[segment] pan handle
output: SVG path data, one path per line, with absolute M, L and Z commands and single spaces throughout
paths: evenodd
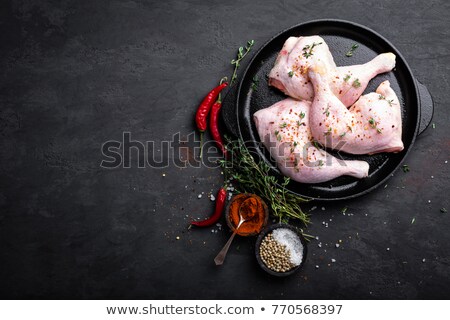
M 423 133 L 427 129 L 430 124 L 433 117 L 434 111 L 434 105 L 433 100 L 429 91 L 426 87 L 417 80 L 416 82 L 419 94 L 421 114 L 420 117 L 419 131 L 419 135 Z

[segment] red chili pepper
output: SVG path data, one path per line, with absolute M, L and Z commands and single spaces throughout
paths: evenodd
M 210 111 L 212 106 L 216 100 L 219 94 L 228 84 L 227 82 L 224 82 L 209 92 L 208 95 L 204 98 L 202 102 L 198 108 L 196 114 L 195 119 L 197 127 L 200 132 L 204 132 L 207 128 L 207 117 Z
M 222 104 L 219 98 L 213 106 L 212 106 L 210 118 L 210 131 L 213 138 L 218 146 L 221 150 L 225 157 L 226 155 L 227 157 L 227 151 L 225 147 L 224 146 L 219 130 L 219 124 L 218 122 L 219 118 L 219 114 Z
M 205 227 L 210 226 L 214 224 L 218 221 L 222 214 L 225 205 L 226 195 L 227 197 L 227 192 L 225 186 L 218 191 L 216 198 L 215 210 L 213 214 L 208 218 L 206 220 L 200 221 L 194 221 L 190 224 L 200 227 Z

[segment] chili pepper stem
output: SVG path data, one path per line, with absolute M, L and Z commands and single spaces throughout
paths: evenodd
M 204 133 L 202 130 L 200 133 L 200 153 L 199 158 L 200 156 L 200 162 L 202 159 L 203 143 L 203 137 Z

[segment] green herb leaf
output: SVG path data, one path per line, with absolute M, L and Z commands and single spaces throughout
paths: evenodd
M 286 124 L 288 123 L 284 122 L 278 126 L 281 128 L 284 128 L 288 125 Z
M 360 83 L 358 78 L 354 80 L 352 84 L 352 85 L 354 88 L 358 88 L 361 87 L 361 83 Z
M 291 70 L 288 74 L 288 76 L 292 78 L 294 74 L 293 70 L 292 72 Z
M 410 171 L 410 169 L 408 165 L 404 164 L 403 166 L 402 164 L 402 169 L 404 173 L 406 173 Z
M 321 149 L 322 148 L 321 144 L 317 141 L 316 141 L 311 142 L 313 143 L 314 147 L 318 148 L 316 149 Z
M 348 208 L 347 206 L 341 209 L 341 213 L 344 214 L 347 212 Z
M 305 118 L 305 113 L 303 112 L 301 112 L 299 116 L 301 120 L 302 119 Z
M 447 209 L 444 207 L 440 209 L 440 212 L 443 213 L 447 213 Z
M 259 83 L 259 80 L 257 76 L 254 76 L 252 80 L 252 86 L 251 86 L 254 91 L 257 91 Z
M 344 133 L 340 134 L 340 137 L 344 137 L 346 134 L 346 132 L 342 132 Z
M 353 44 L 351 48 L 346 54 L 347 57 L 351 57 L 353 54 L 353 52 L 360 46 L 357 44 Z
M 316 43 L 314 41 L 312 45 L 305 45 L 302 50 L 303 50 L 303 56 L 306 58 L 308 58 L 313 55 L 313 49 L 314 47 L 322 44 L 322 42 Z
M 348 74 L 344 77 L 343 81 L 344 80 L 346 82 L 352 77 Z

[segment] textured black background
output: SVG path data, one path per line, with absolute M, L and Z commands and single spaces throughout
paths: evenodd
M 450 298 L 450 213 L 440 213 L 440 207 L 449 209 L 449 135 L 450 6 L 448 1 L 221 1 L 0 1 L 0 298 L 7 298 L 281 298 Z M 287 279 L 274 279 L 263 273 L 256 264 L 253 252 L 254 239 L 236 238 L 223 268 L 214 268 L 213 259 L 230 235 L 227 229 L 186 230 L 190 218 L 208 216 L 214 205 L 206 196 L 222 185 L 220 170 L 204 168 L 137 169 L 135 154 L 131 169 L 100 169 L 102 142 L 113 139 L 120 140 L 124 131 L 131 132 L 133 140 L 169 140 L 176 131 L 184 137 L 193 131 L 193 115 L 200 100 L 223 75 L 229 75 L 236 48 L 253 38 L 257 48 L 279 31 L 298 23 L 320 18 L 341 18 L 364 24 L 385 36 L 401 51 L 418 79 L 428 87 L 435 101 L 435 129 L 430 127 L 417 141 L 405 162 L 412 168 L 409 173 L 397 172 L 387 185 L 362 198 L 338 203 L 310 203 L 304 209 L 315 207 L 309 232 L 321 239 L 310 243 L 308 259 L 302 271 Z M 339 212 L 345 205 L 351 215 L 343 215 Z

